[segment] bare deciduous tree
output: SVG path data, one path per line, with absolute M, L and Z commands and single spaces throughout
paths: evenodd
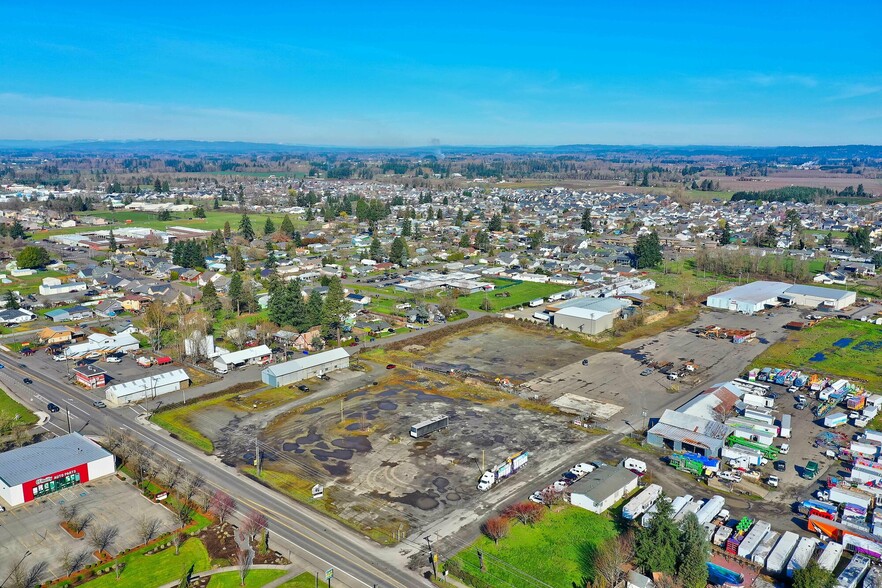
M 218 488 L 211 497 L 210 510 L 217 518 L 220 523 L 224 523 L 227 517 L 235 511 L 236 505 L 235 499 Z
M 205 482 L 204 478 L 199 474 L 194 472 L 183 477 L 179 486 L 179 493 L 183 501 L 190 502 L 198 491 L 202 488 Z
M 164 332 L 169 326 L 171 319 L 169 310 L 162 302 L 157 300 L 152 303 L 144 313 L 142 319 L 142 326 L 145 333 L 149 338 L 153 352 L 158 351 L 162 345 L 162 337 Z
M 110 526 L 108 527 L 97 527 L 90 530 L 89 537 L 89 542 L 98 552 L 106 552 L 115 541 L 119 534 L 119 529 L 115 526 Z
M 161 476 L 163 485 L 170 491 L 174 490 L 180 482 L 185 473 L 185 469 L 181 463 L 176 461 L 174 462 L 165 460 L 160 468 L 162 473 Z
M 605 582 L 607 586 L 611 588 L 617 585 L 625 576 L 623 566 L 633 560 L 634 554 L 634 546 L 633 537 L 629 531 L 603 543 L 596 553 L 594 563 L 595 569 Z
M 268 519 L 263 513 L 257 510 L 251 510 L 243 522 L 241 530 L 249 537 L 249 541 L 254 541 L 257 535 L 267 529 L 268 525 Z
M 30 566 L 24 565 L 21 560 L 11 571 L 8 580 L 10 588 L 32 588 L 41 584 L 41 579 L 46 573 L 48 566 L 46 562 L 42 561 Z
M 68 551 L 64 553 L 62 560 L 63 567 L 65 574 L 70 575 L 82 568 L 86 563 L 90 556 L 90 552 L 82 550 L 76 553 Z
M 175 548 L 175 555 L 179 555 L 180 547 L 184 540 L 184 536 L 182 532 L 174 532 L 171 539 L 173 545 Z
M 245 581 L 251 566 L 252 560 L 252 554 L 250 550 L 237 549 L 233 557 L 236 565 L 237 565 L 240 582 L 240 586 L 245 586 Z
M 142 542 L 145 544 L 152 540 L 156 535 L 161 525 L 161 520 L 149 516 L 145 513 L 140 516 L 137 523 L 138 529 L 138 535 Z

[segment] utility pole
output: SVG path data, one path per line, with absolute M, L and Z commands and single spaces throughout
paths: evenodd
M 72 426 L 71 422 L 70 407 L 68 403 L 66 406 L 67 417 L 68 427 L 68 434 L 72 433 Z
M 260 452 L 259 443 L 256 437 L 255 440 L 255 461 L 257 476 L 259 477 L 261 474 L 261 465 Z
M 433 551 L 429 536 L 426 536 L 425 539 L 427 542 L 429 549 L 429 557 L 431 565 L 432 565 L 433 577 L 437 579 L 437 573 L 435 559 L 435 555 Z
M 31 553 L 28 549 L 23 556 L 19 561 L 12 569 L 8 575 L 0 585 L 0 588 L 2 588 L 13 574 L 15 573 L 26 557 L 27 558 Z
M 341 397 L 340 406 L 340 422 L 342 423 L 344 419 L 343 413 L 344 411 L 344 401 Z

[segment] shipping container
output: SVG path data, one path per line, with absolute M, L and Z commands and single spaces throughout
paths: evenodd
M 797 570 L 805 569 L 814 553 L 819 541 L 813 537 L 802 537 L 799 541 L 787 565 L 786 575 L 791 578 Z
M 763 538 L 758 547 L 751 553 L 750 560 L 761 568 L 764 568 L 768 557 L 778 542 L 780 536 L 778 532 L 774 531 L 771 531 Z
M 752 527 L 739 546 L 737 554 L 739 557 L 746 558 L 750 557 L 753 551 L 759 546 L 762 541 L 771 530 L 771 525 L 767 522 L 758 520 Z
M 419 423 L 411 427 L 410 436 L 414 438 L 419 438 L 441 429 L 447 428 L 449 425 L 449 417 L 442 415 Z
M 769 574 L 776 575 L 783 574 L 787 564 L 796 548 L 799 541 L 799 536 L 795 533 L 791 531 L 786 531 L 778 542 L 774 549 L 769 555 L 766 560 L 766 570 Z

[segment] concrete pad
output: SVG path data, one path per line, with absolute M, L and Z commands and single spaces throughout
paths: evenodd
M 608 420 L 614 416 L 624 408 L 615 404 L 594 400 L 574 394 L 567 393 L 550 403 L 564 412 L 580 415 L 589 415 L 596 419 L 603 420 Z

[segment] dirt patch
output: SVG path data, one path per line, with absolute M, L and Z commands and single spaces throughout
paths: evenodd
M 229 562 L 233 562 L 238 549 L 235 536 L 238 532 L 237 528 L 226 521 L 225 523 L 211 526 L 202 531 L 198 536 L 205 546 L 211 560 L 225 560 Z M 291 563 L 276 551 L 259 549 L 259 539 L 255 539 L 251 546 L 254 550 L 254 564 L 278 564 L 287 565 Z

